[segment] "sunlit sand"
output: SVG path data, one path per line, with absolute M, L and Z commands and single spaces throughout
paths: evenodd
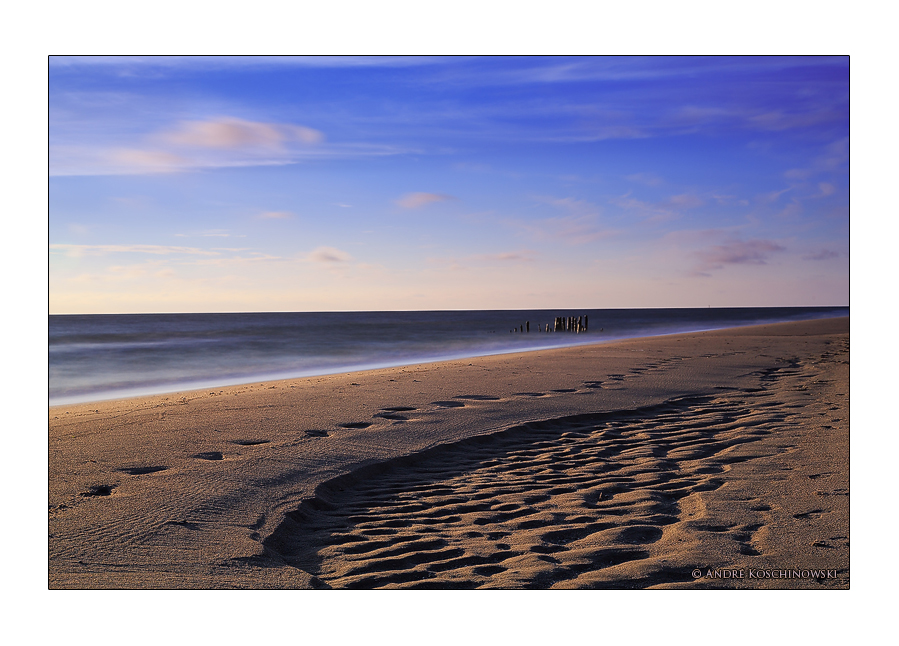
M 49 410 L 49 586 L 55 588 L 849 588 L 849 319 L 844 318 L 741 328 L 223 388 L 54 408 Z

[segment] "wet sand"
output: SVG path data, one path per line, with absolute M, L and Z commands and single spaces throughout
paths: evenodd
M 849 588 L 849 319 L 841 318 L 632 340 L 610 344 L 508 355 L 49 408 L 49 588 L 607 588 Z

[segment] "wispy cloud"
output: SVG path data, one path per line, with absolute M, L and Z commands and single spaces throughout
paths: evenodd
M 836 192 L 836 187 L 832 184 L 823 182 L 818 184 L 818 188 L 820 192 L 819 196 L 822 197 L 830 196 Z
M 406 194 L 395 202 L 400 206 L 407 209 L 416 209 L 434 203 L 455 200 L 456 198 L 452 196 L 443 194 L 422 192 Z
M 790 191 L 792 187 L 789 187 L 775 191 L 772 191 L 758 196 L 757 200 L 764 204 L 771 204 L 777 202 L 781 196 Z
M 519 251 L 488 254 L 473 256 L 473 258 L 484 262 L 515 263 L 524 262 L 528 263 L 536 261 L 537 252 L 529 249 L 525 249 Z
M 86 142 L 79 146 L 51 146 L 51 174 L 146 174 L 183 172 L 203 168 L 216 168 L 261 165 L 280 165 L 294 162 L 310 154 L 316 154 L 325 137 L 321 132 L 309 127 L 295 124 L 252 121 L 228 116 L 221 116 L 202 120 L 182 121 L 148 134 L 132 136 L 127 144 L 105 147 Z
M 294 217 L 293 213 L 286 211 L 266 211 L 260 213 L 255 216 L 258 219 L 290 219 Z
M 660 201 L 652 202 L 642 200 L 632 197 L 632 191 L 625 194 L 611 199 L 611 203 L 651 222 L 665 221 L 676 217 L 684 211 L 705 205 L 705 201 L 697 195 L 691 193 L 677 194 Z
M 324 138 L 323 134 L 313 128 L 291 124 L 254 122 L 232 117 L 218 117 L 199 121 L 185 121 L 148 137 L 146 147 L 112 151 L 112 158 L 120 164 L 135 171 L 164 172 L 176 172 L 192 168 L 243 165 L 285 163 L 293 159 L 292 154 L 298 146 L 307 147 L 320 143 Z
M 249 255 L 238 255 L 226 257 L 208 258 L 202 258 L 183 264 L 192 264 L 200 266 L 209 266 L 228 267 L 267 262 L 284 260 L 282 257 L 262 252 L 250 251 Z M 246 249 L 230 249 L 227 251 L 238 252 L 249 251 Z
M 704 200 L 698 196 L 693 194 L 678 194 L 670 197 L 661 204 L 676 209 L 689 209 L 698 207 L 705 204 Z
M 784 251 L 785 247 L 771 240 L 755 239 L 746 241 L 733 241 L 692 252 L 700 260 L 694 268 L 695 274 L 708 276 L 708 272 L 722 269 L 727 265 L 764 265 L 769 257 L 774 253 Z
M 282 67 L 334 68 L 347 67 L 406 67 L 432 65 L 443 61 L 451 62 L 455 57 L 370 56 L 369 56 L 50 56 L 49 61 L 50 68 L 111 68 L 122 74 L 150 74 L 169 69 L 174 72 L 250 68 L 260 69 Z
M 579 245 L 614 235 L 615 232 L 601 225 L 601 209 L 596 205 L 587 201 L 570 197 L 560 198 L 548 196 L 534 196 L 535 201 L 555 207 L 567 212 L 569 214 L 534 220 L 512 219 L 507 222 L 538 240 L 559 239 L 569 244 Z
M 246 237 L 241 235 L 237 236 L 231 233 L 227 230 L 221 229 L 214 230 L 206 230 L 199 234 L 202 237 Z
M 177 172 L 188 168 L 191 164 L 190 160 L 180 155 L 161 150 L 148 150 L 121 148 L 108 151 L 105 155 L 109 163 L 117 167 L 125 169 L 138 170 L 148 173 L 166 173 Z
M 332 265 L 346 263 L 352 260 L 352 256 L 348 253 L 337 248 L 326 246 L 319 246 L 307 255 L 307 260 L 328 265 Z
M 429 264 L 442 270 L 453 271 L 463 271 L 476 268 L 495 267 L 500 267 L 514 265 L 528 264 L 536 262 L 539 256 L 539 252 L 529 249 L 522 249 L 516 251 L 481 254 L 475 254 L 459 257 L 433 257 L 428 259 Z
M 832 259 L 841 256 L 838 252 L 828 249 L 824 249 L 817 252 L 809 254 L 802 256 L 803 260 L 819 261 Z
M 207 148 L 233 150 L 260 148 L 281 150 L 287 143 L 296 142 L 309 145 L 320 143 L 325 138 L 322 133 L 311 128 L 289 124 L 264 123 L 248 121 L 231 117 L 221 117 L 203 121 L 183 121 L 175 127 L 158 135 L 161 140 L 174 146 L 192 148 Z
M 212 229 L 210 230 L 205 230 L 196 232 L 184 233 L 175 233 L 174 236 L 183 238 L 192 237 L 212 237 L 235 238 L 243 238 L 247 236 L 244 234 L 235 234 L 226 229 Z
M 793 180 L 805 180 L 823 173 L 832 173 L 846 166 L 849 160 L 848 138 L 840 138 L 823 147 L 810 161 L 808 166 L 790 169 L 784 172 L 784 177 Z
M 50 252 L 55 251 L 63 252 L 72 257 L 79 257 L 89 255 L 106 255 L 116 253 L 138 253 L 158 255 L 184 254 L 193 255 L 215 255 L 219 252 L 192 247 L 141 244 L 131 245 L 87 245 L 65 244 L 49 244 Z
M 627 180 L 648 186 L 655 187 L 660 186 L 665 182 L 662 178 L 652 173 L 637 173 L 626 176 Z
M 841 115 L 826 109 L 797 112 L 788 112 L 781 110 L 771 111 L 750 116 L 747 121 L 750 126 L 763 130 L 772 131 L 783 131 L 814 126 L 824 123 L 836 121 Z

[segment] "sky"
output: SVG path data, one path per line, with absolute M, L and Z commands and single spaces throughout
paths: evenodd
M 49 313 L 95 313 L 777 306 L 843 306 L 849 303 L 849 57 L 85 57 L 49 57 Z

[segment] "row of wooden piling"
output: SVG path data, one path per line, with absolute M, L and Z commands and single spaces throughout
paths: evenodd
M 577 333 L 586 332 L 588 328 L 588 315 L 575 317 L 571 316 L 567 317 L 555 317 L 554 321 L 552 325 L 548 323 L 545 327 L 538 323 L 537 328 L 537 332 L 572 332 Z M 510 330 L 511 333 L 530 333 L 530 323 L 528 320 L 525 324 Z

